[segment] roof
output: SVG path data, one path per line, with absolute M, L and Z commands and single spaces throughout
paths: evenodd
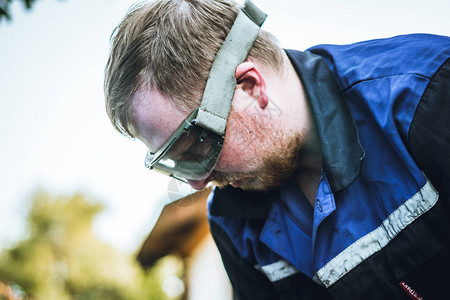
M 206 201 L 208 196 L 211 191 L 211 187 L 187 196 L 169 204 L 164 207 L 153 229 L 143 244 L 137 256 L 138 261 L 144 268 L 149 267 L 159 259 L 169 254 L 177 253 L 183 257 L 188 257 L 196 247 L 209 233 L 209 229 L 206 212 Z

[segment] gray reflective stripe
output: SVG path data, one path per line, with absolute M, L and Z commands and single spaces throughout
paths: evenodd
M 327 288 L 332 285 L 347 273 L 373 254 L 379 251 L 383 248 L 400 232 L 407 226 L 435 205 L 439 195 L 430 182 L 428 180 L 420 191 L 389 215 L 378 228 L 356 241 L 319 270 L 315 275 L 315 281 L 320 280 Z
M 297 269 L 287 262 L 283 260 L 282 259 L 269 265 L 262 266 L 258 265 L 254 267 L 263 272 L 264 272 L 271 282 L 274 282 L 290 276 L 299 272 Z
M 236 67 L 246 59 L 259 32 L 260 27 L 249 18 L 247 14 L 260 24 L 264 21 L 266 15 L 254 6 L 250 1 L 246 1 L 244 9 L 249 9 L 245 13 L 241 10 L 238 14 L 236 19 L 225 40 L 218 52 L 211 68 L 204 92 L 200 108 L 197 117 L 197 124 L 218 134 L 224 137 L 227 120 L 236 85 L 235 72 Z

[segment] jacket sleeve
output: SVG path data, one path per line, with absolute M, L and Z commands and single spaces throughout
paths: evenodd
M 228 236 L 222 228 L 210 219 L 210 229 L 216 244 L 222 257 L 223 262 L 234 291 L 234 299 L 243 300 L 262 299 L 277 299 L 274 288 L 266 276 L 242 258 Z
M 450 189 L 450 57 L 440 67 L 431 79 L 421 99 L 417 108 L 410 127 L 408 139 L 408 145 L 410 153 L 418 165 L 430 180 L 441 195 L 440 199 L 447 199 L 445 204 L 449 209 Z

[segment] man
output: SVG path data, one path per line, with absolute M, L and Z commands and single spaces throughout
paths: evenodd
M 117 130 L 145 143 L 150 150 L 145 161 L 148 167 L 187 182 L 196 189 L 202 189 L 211 181 L 218 186 L 208 207 L 211 229 L 238 299 L 404 299 L 417 298 L 434 299 L 446 292 L 450 277 L 447 270 L 449 266 L 450 126 L 450 38 L 428 35 L 409 35 L 342 46 L 323 45 L 301 52 L 281 49 L 272 35 L 259 29 L 266 16 L 248 1 L 244 8 L 231 1 L 182 0 L 178 1 L 160 0 L 135 7 L 116 29 L 106 71 L 105 88 L 107 112 Z

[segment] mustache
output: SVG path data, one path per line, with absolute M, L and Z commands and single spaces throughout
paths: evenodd
M 211 177 L 211 182 L 212 180 L 214 184 L 220 188 L 224 187 L 234 181 L 241 180 L 247 177 L 250 177 L 250 174 L 246 173 L 247 174 L 239 173 L 228 173 L 230 174 L 220 172 L 215 170 Z

